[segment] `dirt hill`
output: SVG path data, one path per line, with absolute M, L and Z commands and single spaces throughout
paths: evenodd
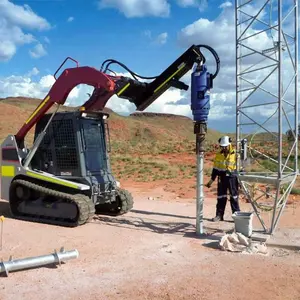
M 195 136 L 193 132 L 193 122 L 189 117 L 167 114 L 136 112 L 128 116 L 122 116 L 114 112 L 110 109 L 105 109 L 110 115 L 108 122 L 109 126 L 111 151 L 110 153 L 112 168 L 115 175 L 118 179 L 131 185 L 137 183 L 162 185 L 165 190 L 176 192 L 176 194 L 182 197 L 195 195 L 195 182 L 196 168 L 195 145 Z M 0 143 L 9 134 L 15 134 L 20 129 L 24 122 L 41 102 L 41 99 L 36 99 L 19 97 L 0 99 Z M 211 171 L 213 152 L 216 148 L 216 142 L 222 133 L 209 129 L 206 138 L 205 169 L 205 180 L 208 180 Z M 32 143 L 33 139 L 34 128 L 29 132 L 26 142 L 29 147 Z M 73 107 L 63 106 L 58 110 L 74 110 L 79 108 Z M 213 188 L 211 191 L 215 193 L 217 189 Z
M 194 195 L 196 163 L 195 154 L 195 136 L 193 132 L 193 121 L 187 117 L 169 114 L 147 113 L 134 113 L 129 116 L 122 116 L 109 109 L 104 109 L 111 114 L 108 120 L 110 136 L 111 152 L 110 154 L 112 166 L 114 173 L 119 180 L 134 183 L 138 182 L 163 184 L 166 190 L 178 190 L 177 184 L 183 180 L 186 180 L 185 188 L 180 187 L 179 195 L 183 196 L 189 194 Z M 0 99 L 0 143 L 9 134 L 15 134 L 42 100 L 38 99 L 19 97 L 9 97 L 11 98 Z M 214 146 L 221 133 L 210 129 L 209 128 L 207 136 L 207 158 L 211 157 L 210 151 Z M 26 142 L 29 147 L 32 143 L 33 139 L 34 128 L 29 132 Z M 63 106 L 58 110 L 73 110 L 78 108 Z M 211 171 L 208 167 L 207 174 Z
M 225 222 L 213 223 L 208 220 L 215 215 L 216 195 L 216 183 L 210 191 L 205 187 L 204 217 L 205 237 L 195 237 L 195 179 L 196 163 L 195 159 L 193 125 L 190 119 L 178 116 L 146 113 L 124 117 L 110 111 L 111 115 L 109 120 L 112 149 L 111 155 L 113 171 L 123 187 L 129 188 L 135 199 L 134 209 L 127 214 L 116 218 L 97 214 L 88 224 L 72 230 L 58 226 L 52 226 L 10 219 L 8 202 L 0 200 L 0 215 L 5 215 L 3 235 L 3 246 L 0 252 L 4 261 L 12 255 L 14 259 L 39 256 L 63 246 L 68 250 L 78 249 L 80 257 L 57 268 L 52 266 L 12 273 L 0 283 L 1 299 L 38 299 L 42 293 L 45 300 L 55 298 L 67 293 L 70 299 L 154 299 L 238 299 L 237 295 L 242 299 L 299 299 L 300 284 L 298 279 L 300 263 L 295 241 L 299 240 L 299 230 L 292 228 L 300 226 L 299 213 L 300 209 L 296 201 L 288 204 L 280 225 L 284 229 L 279 231 L 281 239 L 268 248 L 269 255 L 247 255 L 220 251 L 218 244 L 220 239 L 224 234 L 233 232 L 234 228 L 229 203 L 226 210 Z M 0 139 L 17 131 L 39 103 L 39 99 L 11 98 L 0 101 Z M 205 152 L 206 181 L 208 177 L 212 154 Z M 209 144 L 216 141 L 220 133 L 210 130 L 207 137 Z M 241 202 L 242 211 L 252 210 L 250 204 Z M 291 245 L 285 249 L 277 247 L 283 241 Z M 254 219 L 253 229 L 260 229 L 259 221 Z M 266 211 L 262 215 L 266 221 L 271 213 Z M 275 287 L 274 282 L 280 283 Z
M 104 108 L 110 115 L 108 123 L 109 123 L 112 148 L 118 152 L 122 151 L 122 147 L 127 148 L 126 152 L 130 151 L 149 152 L 149 154 L 159 151 L 162 152 L 173 152 L 175 147 L 175 149 L 188 150 L 191 143 L 194 144 L 193 123 L 191 119 L 184 116 L 173 115 L 169 114 L 149 113 L 134 113 L 129 116 L 121 116 L 110 109 Z M 16 133 L 23 123 L 40 103 L 40 99 L 18 97 L 12 98 L 0 99 L 0 142 L 10 133 Z M 221 133 L 209 129 L 207 137 L 208 145 L 217 141 Z M 75 107 L 61 106 L 60 110 L 73 110 L 78 109 Z M 32 142 L 34 129 L 29 134 L 28 143 Z

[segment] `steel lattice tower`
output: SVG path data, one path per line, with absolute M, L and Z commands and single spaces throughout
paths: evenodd
M 274 233 L 298 174 L 298 5 L 297 0 L 236 0 L 235 4 L 236 48 L 236 144 L 238 156 L 238 174 L 241 186 L 248 200 L 251 204 L 265 232 L 270 234 Z M 265 223 L 266 219 L 269 219 L 269 224 Z

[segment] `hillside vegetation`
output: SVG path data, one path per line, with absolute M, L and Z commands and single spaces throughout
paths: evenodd
M 135 181 L 154 181 L 164 179 L 192 179 L 195 174 L 195 136 L 193 132 L 193 121 L 187 117 L 168 114 L 144 113 L 135 113 L 129 116 L 122 116 L 109 109 L 104 109 L 111 114 L 108 120 L 110 136 L 110 142 L 111 150 L 110 154 L 113 171 L 119 179 L 131 179 Z M 10 98 L 0 99 L 0 143 L 9 134 L 15 134 L 20 129 L 24 122 L 41 102 L 40 99 L 18 97 Z M 206 139 L 207 141 L 207 150 L 210 151 L 218 139 L 221 133 L 209 129 Z M 29 133 L 26 139 L 27 146 L 31 146 L 33 139 L 34 127 Z M 63 106 L 58 111 L 78 109 L 78 108 Z M 54 111 L 54 107 L 49 111 Z
M 135 113 L 129 116 L 121 116 L 109 109 L 104 109 L 111 114 L 108 120 L 110 131 L 110 135 L 112 152 L 121 154 L 132 153 L 148 154 L 169 153 L 185 151 L 191 150 L 194 146 L 194 142 L 195 136 L 193 132 L 193 124 L 192 120 L 186 117 L 168 114 L 146 113 Z M 10 133 L 15 134 L 25 121 L 39 104 L 41 100 L 37 99 L 17 97 L 18 98 L 10 98 L 0 99 L 0 142 Z M 208 130 L 207 139 L 208 146 L 216 142 L 220 135 L 218 131 Z M 32 144 L 34 129 L 30 131 L 27 139 L 28 145 Z M 74 107 L 62 106 L 58 111 L 67 110 L 74 110 L 78 108 Z M 53 111 L 55 107 L 49 110 Z
M 110 136 L 110 146 L 111 150 L 110 154 L 112 167 L 114 173 L 118 179 L 137 181 L 150 182 L 162 180 L 167 180 L 171 182 L 180 182 L 183 180 L 190 180 L 191 184 L 184 187 L 185 190 L 193 189 L 196 172 L 195 141 L 195 136 L 193 132 L 193 121 L 187 117 L 169 114 L 147 113 L 134 113 L 129 116 L 122 116 L 109 109 L 104 109 L 111 114 L 108 120 Z M 0 99 L 0 143 L 9 134 L 15 134 L 19 130 L 26 120 L 40 103 L 42 99 L 35 99 L 29 98 L 18 97 L 10 98 Z M 222 133 L 209 129 L 206 137 L 205 172 L 206 176 L 210 175 L 213 150 L 216 150 L 217 141 Z M 276 152 L 276 147 L 269 141 L 268 143 L 268 136 L 255 136 L 257 140 L 256 146 L 260 151 L 264 151 L 267 145 L 268 149 Z M 255 164 L 250 166 L 249 170 L 254 171 L 262 171 L 262 167 L 266 167 L 276 172 L 276 164 L 271 165 L 269 161 L 262 157 L 259 165 Z M 29 133 L 26 139 L 27 146 L 31 146 L 33 139 L 34 127 Z M 63 106 L 58 110 L 74 110 L 79 108 Z M 49 111 L 54 111 L 54 107 Z

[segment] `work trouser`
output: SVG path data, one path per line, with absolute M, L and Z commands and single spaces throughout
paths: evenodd
M 232 213 L 237 212 L 235 211 L 240 211 L 238 195 L 238 180 L 236 176 L 219 176 L 218 179 L 217 201 L 216 210 L 216 215 L 222 217 L 224 216 L 227 200 L 227 192 L 229 189 L 230 197 L 230 202 Z

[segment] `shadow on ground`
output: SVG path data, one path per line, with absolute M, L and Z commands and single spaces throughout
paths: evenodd
M 212 241 L 214 242 L 204 243 L 202 245 L 209 248 L 218 249 L 218 244 L 221 238 L 224 234 L 232 232 L 232 228 L 229 228 L 230 222 L 212 223 L 211 219 L 203 218 L 204 224 L 204 235 L 197 235 L 195 225 L 196 221 L 195 217 L 158 212 L 140 210 L 132 209 L 129 214 L 116 217 L 107 215 L 99 214 L 94 216 L 90 224 L 95 225 L 99 225 L 104 224 L 110 226 L 120 227 L 132 230 L 141 230 L 153 232 L 159 234 L 171 234 L 180 235 L 187 238 Z M 7 201 L 0 200 L 0 214 L 7 218 L 11 218 L 9 206 Z M 167 218 L 167 220 L 162 220 L 162 218 Z
M 22 268 L 19 270 L 17 270 L 9 271 L 7 275 L 5 271 L 0 274 L 0 278 L 4 277 L 8 277 L 10 273 L 14 273 L 21 272 L 28 270 L 46 269 L 57 269 L 61 267 L 61 266 L 58 265 L 53 263 L 48 263 L 50 264 L 39 266 L 34 266 L 30 267 Z M 64 265 L 65 263 L 66 262 L 61 262 L 61 265 Z
M 196 221 L 194 217 L 170 214 L 158 212 L 138 210 L 132 210 L 129 215 L 125 215 L 117 217 L 106 216 L 102 215 L 95 215 L 91 224 L 97 225 L 102 224 L 110 226 L 120 227 L 132 230 L 141 230 L 153 232 L 159 234 L 172 234 L 181 235 L 188 238 L 219 241 L 223 235 L 232 231 L 231 225 L 225 222 L 219 223 L 214 223 L 210 226 L 210 219 L 204 217 L 204 230 L 205 234 L 199 236 L 196 233 L 195 223 Z M 168 217 L 168 220 L 161 220 L 161 217 Z M 189 221 L 182 221 L 179 219 L 188 219 Z M 152 218 L 146 217 L 149 215 L 154 217 Z
M 225 230 L 208 226 L 204 226 L 204 230 L 205 234 L 201 235 L 197 235 L 195 225 L 187 222 L 181 222 L 176 220 L 177 216 L 173 220 L 167 221 L 163 221 L 155 219 L 151 219 L 139 217 L 112 217 L 96 215 L 91 223 L 91 224 L 98 225 L 106 225 L 111 226 L 120 227 L 132 230 L 140 230 L 153 232 L 159 234 L 173 234 L 178 235 L 183 237 L 201 241 L 200 245 L 210 249 L 220 251 L 219 242 L 221 239 L 221 237 L 227 233 L 232 232 L 232 230 Z M 152 215 L 156 213 L 151 212 Z M 207 218 L 206 221 L 210 221 Z
M 196 218 L 194 217 L 179 215 L 177 215 L 165 213 L 149 211 L 140 210 L 132 209 L 130 212 L 138 214 L 153 215 L 162 216 L 173 217 L 185 219 L 190 219 L 194 220 Z M 208 220 L 207 218 L 206 220 Z

